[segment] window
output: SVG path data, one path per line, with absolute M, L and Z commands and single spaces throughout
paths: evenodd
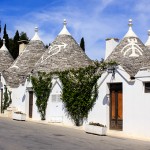
M 145 93 L 150 93 L 150 82 L 145 82 Z
M 53 94 L 51 97 L 52 102 L 60 102 L 61 101 L 60 96 L 60 94 Z

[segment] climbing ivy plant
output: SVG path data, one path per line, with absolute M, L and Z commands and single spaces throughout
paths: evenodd
M 52 83 L 51 84 L 52 76 L 53 75 L 58 75 L 62 83 L 62 92 L 61 96 L 62 102 L 63 102 L 67 113 L 71 118 L 74 122 L 76 126 L 82 125 L 84 118 L 85 120 L 88 116 L 89 111 L 92 109 L 98 96 L 98 90 L 97 81 L 101 75 L 103 71 L 109 67 L 110 66 L 116 65 L 116 63 L 114 62 L 105 63 L 104 61 L 99 62 L 95 61 L 93 65 L 84 68 L 80 68 L 76 70 L 72 69 L 73 70 L 68 70 L 61 72 L 55 72 L 47 74 L 38 72 L 38 76 L 32 76 L 31 79 L 33 87 L 33 89 L 37 98 L 36 103 L 36 104 L 41 115 L 41 119 L 45 121 L 45 117 L 46 111 L 48 98 L 51 91 Z
M 65 106 L 66 111 L 70 117 L 71 117 L 74 122 L 76 126 L 78 126 L 82 124 L 84 118 L 88 118 L 87 117 L 89 111 L 93 106 L 98 95 L 97 86 L 97 81 L 99 77 L 98 75 L 94 75 L 96 70 L 95 69 L 95 68 L 91 66 L 84 69 L 74 70 L 66 71 L 59 74 L 59 77 L 62 83 L 63 88 L 62 93 L 62 100 Z
M 39 72 L 37 76 L 33 76 L 32 75 L 31 80 L 33 87 L 33 89 L 37 99 L 36 102 L 36 103 L 38 110 L 39 111 L 41 116 L 41 120 L 45 120 L 46 110 L 47 106 L 47 102 L 50 94 L 52 85 L 51 80 L 52 79 L 51 74 L 48 74 Z
M 4 113 L 4 112 L 9 106 L 12 102 L 11 96 L 11 92 L 8 90 L 6 85 L 4 85 L 4 91 L 2 103 L 2 113 Z
M 86 67 L 87 68 L 81 68 L 77 70 L 70 70 L 62 72 L 59 72 L 59 77 L 62 83 L 63 88 L 62 91 L 62 98 L 61 96 L 63 103 L 64 103 L 67 114 L 69 115 L 74 122 L 76 126 L 82 125 L 84 118 L 85 120 L 88 116 L 89 111 L 92 109 L 98 96 L 98 90 L 97 81 L 101 75 L 102 73 L 108 66 L 116 64 L 114 63 L 116 62 L 111 62 L 107 63 L 95 61 L 95 65 Z

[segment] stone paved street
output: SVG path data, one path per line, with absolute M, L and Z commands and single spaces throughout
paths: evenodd
M 150 142 L 135 140 L 119 138 L 112 137 L 106 136 L 100 136 L 88 134 L 81 130 L 74 129 L 58 126 L 43 124 L 36 123 L 32 122 L 25 122 L 15 121 L 11 119 L 5 118 L 1 118 L 0 116 L 0 150 L 150 150 Z

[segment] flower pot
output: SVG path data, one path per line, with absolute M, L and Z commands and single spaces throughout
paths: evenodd
M 13 120 L 25 121 L 26 119 L 26 114 L 21 113 L 23 114 L 15 113 L 14 111 L 13 116 L 13 118 L 12 116 Z
M 98 126 L 90 125 L 85 125 L 84 127 L 84 131 L 88 133 L 100 135 L 106 135 L 107 128 L 105 127 Z

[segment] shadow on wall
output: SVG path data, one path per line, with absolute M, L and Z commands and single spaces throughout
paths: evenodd
M 110 95 L 106 94 L 103 99 L 103 105 L 108 105 L 109 107 L 109 96 Z
M 26 98 L 25 93 L 22 98 L 22 102 L 26 101 L 25 100 L 25 96 Z

